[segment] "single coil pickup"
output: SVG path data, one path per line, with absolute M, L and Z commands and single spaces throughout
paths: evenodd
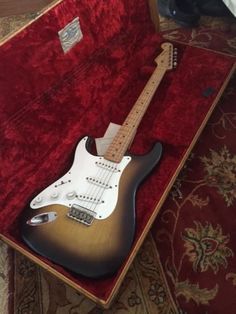
M 95 162 L 95 163 L 97 166 L 107 170 L 111 172 L 120 172 L 120 171 L 117 167 L 117 166 L 109 164 L 105 162 L 101 162 L 103 161 L 99 162 Z
M 75 205 L 74 203 L 67 214 L 68 217 L 86 225 L 89 226 L 91 225 L 95 217 L 96 217 L 96 213 L 95 212 L 83 207 L 76 204 Z
M 106 182 L 103 182 L 102 179 L 94 177 L 87 177 L 86 179 L 89 183 L 102 187 L 106 189 L 109 189 L 113 187 L 111 186 Z
M 100 199 L 101 198 L 96 197 L 98 198 L 89 195 L 81 194 L 79 195 L 77 195 L 77 199 L 88 202 L 95 204 L 100 204 L 105 202 Z

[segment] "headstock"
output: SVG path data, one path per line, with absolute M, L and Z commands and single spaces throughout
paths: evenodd
M 176 67 L 177 65 L 177 48 L 175 48 L 174 49 L 173 44 L 166 42 L 161 45 L 161 47 L 163 50 L 160 55 L 157 56 L 159 57 L 156 57 L 155 61 L 158 67 L 161 68 L 168 70 L 170 70 Z

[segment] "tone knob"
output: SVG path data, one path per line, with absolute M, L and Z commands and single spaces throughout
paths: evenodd
M 42 196 L 37 196 L 35 200 L 36 203 L 41 203 L 43 199 Z
M 76 196 L 76 195 L 75 191 L 73 191 L 66 194 L 67 199 L 69 199 L 70 200 L 75 198 Z
M 59 194 L 57 191 L 55 191 L 51 194 L 51 198 L 54 199 L 58 198 Z

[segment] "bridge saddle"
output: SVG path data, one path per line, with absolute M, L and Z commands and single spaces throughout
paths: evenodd
M 96 212 L 76 204 L 73 204 L 67 214 L 68 217 L 86 225 L 89 226 L 91 225 L 93 221 L 96 216 Z

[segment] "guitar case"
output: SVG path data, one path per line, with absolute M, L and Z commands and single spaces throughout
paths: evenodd
M 163 151 L 160 162 L 138 188 L 135 198 L 135 223 L 134 238 L 128 255 L 115 273 L 104 278 L 92 279 L 76 274 L 32 250 L 23 239 L 21 233 L 23 212 L 40 192 L 64 175 L 71 167 L 78 141 L 86 135 L 95 138 L 103 137 L 110 122 L 122 124 L 142 91 L 156 66 L 154 60 L 162 51 L 161 45 L 165 40 L 157 33 L 151 20 L 148 0 L 66 0 L 55 2 L 17 33 L 4 40 L 0 45 L 0 228 L 0 238 L 5 242 L 66 283 L 104 308 L 108 308 L 117 293 L 128 270 L 153 223 L 165 199 L 225 88 L 233 72 L 235 59 L 230 56 L 176 42 L 173 46 L 178 49 L 177 67 L 167 73 L 160 84 L 150 105 L 141 122 L 129 151 L 132 156 L 146 155 L 157 141 L 162 143 Z M 127 233 L 121 233 L 116 238 L 125 237 Z M 38 239 L 47 243 L 47 238 Z M 125 224 L 126 215 L 122 218 Z

